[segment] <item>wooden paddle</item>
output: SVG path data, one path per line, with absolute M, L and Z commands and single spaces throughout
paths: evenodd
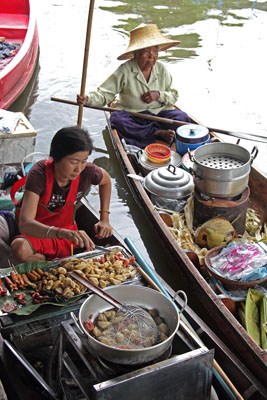
M 90 0 L 90 4 L 89 8 L 88 19 L 86 36 L 85 47 L 84 55 L 83 68 L 81 84 L 80 95 L 84 97 L 85 95 L 86 80 L 87 72 L 88 60 L 90 43 L 91 33 L 92 20 L 93 16 L 94 4 L 94 0 Z M 82 122 L 83 110 L 83 105 L 79 105 L 77 124 L 79 126 L 81 126 Z
M 207 127 L 211 132 L 215 132 L 232 136 L 242 139 L 254 141 L 258 142 L 267 143 L 267 137 L 246 133 L 229 131 L 221 129 L 211 127 Z M 137 112 L 128 112 L 132 115 L 144 119 L 161 122 L 162 123 L 166 123 L 171 124 L 177 126 L 187 125 L 191 123 L 175 120 L 159 117 L 155 115 L 150 115 L 144 114 Z M 105 107 L 95 106 L 84 105 L 84 107 L 97 110 L 110 112 L 117 111 L 117 109 L 109 107 Z M 77 102 L 65 99 L 58 98 L 54 97 L 50 97 L 52 101 L 60 102 L 66 104 L 80 106 Z

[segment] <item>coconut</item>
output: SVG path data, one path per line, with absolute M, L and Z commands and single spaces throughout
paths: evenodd
M 228 220 L 224 218 L 212 218 L 197 228 L 195 235 L 195 242 L 201 247 L 205 247 L 209 249 L 219 246 L 225 246 L 236 237 L 236 233 L 234 228 Z

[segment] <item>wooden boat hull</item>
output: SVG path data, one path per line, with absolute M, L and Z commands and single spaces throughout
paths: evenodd
M 39 45 L 37 22 L 35 13 L 33 9 L 31 0 L 1 0 L 0 7 L 0 36 L 5 37 L 7 42 L 20 44 L 19 50 L 9 63 L 0 70 L 0 108 L 4 109 L 8 109 L 13 102 L 20 96 L 28 84 L 34 72 L 38 57 Z
M 172 265 L 174 276 L 181 275 L 186 279 L 194 294 L 195 301 L 198 306 L 198 311 L 204 320 L 231 349 L 235 354 L 262 383 L 267 387 L 266 377 L 267 375 L 267 353 L 260 348 L 253 340 L 231 312 L 228 309 L 210 286 L 190 259 L 178 244 L 171 234 L 167 226 L 162 219 L 152 203 L 148 194 L 140 181 L 127 178 L 127 174 L 137 174 L 135 158 L 132 158 L 130 154 L 126 154 L 117 132 L 109 127 L 109 131 L 115 152 L 120 162 L 128 184 L 139 205 L 144 211 L 150 224 L 159 234 L 159 239 L 163 242 L 167 252 L 168 252 L 173 260 Z M 267 216 L 267 189 L 266 178 L 262 175 L 253 167 L 250 176 L 251 206 L 261 211 L 262 220 L 266 220 Z M 172 285 L 174 282 L 168 282 Z
M 232 381 L 236 388 L 244 398 L 261 400 L 265 399 L 267 395 L 267 391 L 262 385 L 234 354 L 229 350 L 203 321 L 187 306 L 184 315 L 186 322 L 194 332 L 199 332 L 201 336 L 189 333 L 182 325 L 178 330 L 178 334 L 184 343 L 184 351 L 189 352 L 193 349 L 206 348 L 215 350 L 216 357 L 216 361 L 222 369 L 223 373 Z M 23 355 L 19 358 L 15 351 L 12 357 L 16 356 L 13 362 L 14 367 L 10 368 L 9 358 L 7 352 L 8 347 L 12 346 L 12 339 L 10 336 L 18 321 L 19 326 L 23 326 L 23 320 L 17 321 L 16 319 L 9 325 L 2 327 L 1 332 L 5 339 L 3 341 L 0 335 L 0 358 L 1 372 L 0 376 L 7 392 L 13 398 L 17 398 L 18 394 L 17 389 L 19 390 L 19 398 L 23 400 L 35 395 L 35 390 L 40 389 L 33 384 L 33 380 L 37 381 L 41 385 L 42 393 L 46 393 L 48 389 L 50 393 L 54 391 L 54 387 L 50 387 L 36 370 L 32 370 L 29 364 L 23 363 Z M 98 221 L 98 215 L 90 206 L 86 201 L 83 206 L 78 210 L 76 217 L 80 229 L 84 229 L 93 237 L 96 244 L 112 246 L 121 246 L 127 248 L 125 243 L 116 232 L 110 238 L 100 241 L 94 238 L 94 233 L 88 228 L 93 226 Z M 213 384 L 220 399 L 227 399 L 229 398 L 219 383 L 214 379 Z M 155 271 L 155 276 L 161 283 L 172 297 L 174 292 L 161 278 Z M 18 361 L 21 365 L 16 374 L 17 383 L 16 388 L 12 385 L 13 373 L 17 367 Z M 21 380 L 21 371 L 25 369 L 26 365 L 29 378 Z M 46 317 L 40 314 L 38 318 L 40 321 Z M 40 342 L 41 334 L 37 332 L 38 342 Z M 182 305 L 182 300 L 177 299 L 180 306 Z M 34 323 L 34 318 L 30 317 L 29 321 Z M 50 319 L 55 320 L 55 314 Z M 50 336 L 48 331 L 45 336 Z M 17 326 L 18 332 L 20 327 Z M 58 313 L 62 314 L 62 310 Z M 31 382 L 30 386 L 27 384 Z

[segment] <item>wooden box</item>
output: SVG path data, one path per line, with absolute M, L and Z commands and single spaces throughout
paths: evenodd
M 0 110 L 0 160 L 1 164 L 12 163 L 21 163 L 21 162 L 25 156 L 33 152 L 34 152 L 37 133 L 29 121 L 22 112 L 12 112 L 4 110 Z

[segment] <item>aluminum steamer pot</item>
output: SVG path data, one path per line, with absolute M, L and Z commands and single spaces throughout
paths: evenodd
M 180 321 L 180 313 L 174 303 L 165 296 L 156 290 L 145 287 L 134 285 L 125 285 L 121 286 L 111 286 L 104 289 L 117 299 L 123 303 L 137 305 L 147 309 L 157 309 L 160 315 L 168 326 L 170 331 L 170 336 L 164 341 L 153 346 L 140 349 L 120 349 L 106 345 L 95 339 L 84 327 L 84 322 L 89 319 L 94 321 L 98 314 L 111 308 L 112 306 L 95 294 L 90 295 L 84 302 L 81 307 L 79 313 L 79 324 L 86 336 L 90 351 L 94 353 L 98 356 L 115 363 L 135 365 L 149 362 L 161 356 L 164 352 L 168 350 L 174 338 L 174 336 L 179 327 Z M 184 293 L 185 302 L 186 304 L 186 296 Z
M 129 174 L 127 175 L 131 178 L 142 181 L 143 184 L 146 190 L 152 194 L 158 196 L 162 198 L 175 200 L 179 199 L 183 199 L 189 196 L 193 190 L 194 187 L 193 178 L 191 174 L 181 168 L 177 168 L 171 164 L 167 167 L 163 167 L 155 169 L 149 173 L 146 177 L 138 176 L 140 175 Z
M 191 171 L 194 177 L 194 182 L 197 189 L 202 193 L 210 197 L 225 198 L 232 198 L 241 194 L 246 188 L 248 184 L 251 165 L 259 150 L 255 147 L 253 148 L 251 153 L 241 146 L 235 144 L 221 143 L 212 143 L 206 144 L 196 149 L 193 154 L 189 151 L 189 156 L 193 164 Z

